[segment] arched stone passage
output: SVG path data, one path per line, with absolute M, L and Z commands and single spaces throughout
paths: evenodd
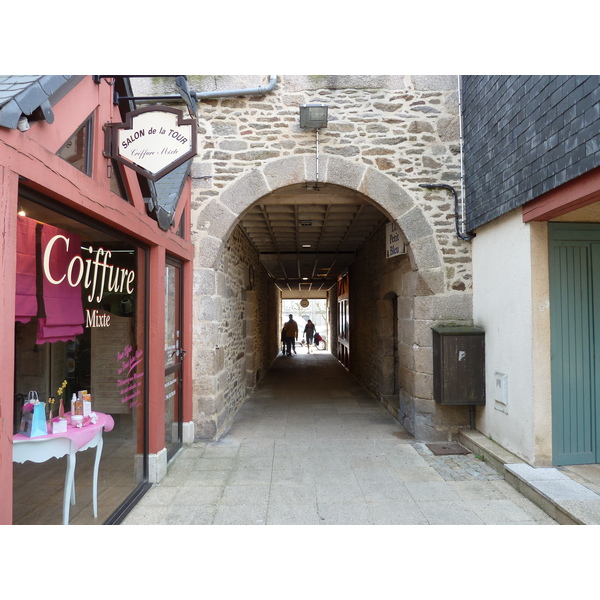
M 365 196 L 391 220 L 396 222 L 407 245 L 409 261 L 404 261 L 404 268 L 376 286 L 381 299 L 391 289 L 404 288 L 397 300 L 400 348 L 398 352 L 400 387 L 397 418 L 415 435 L 429 439 L 448 439 L 446 416 L 432 400 L 431 324 L 440 320 L 469 320 L 471 316 L 470 295 L 452 293 L 445 278 L 446 270 L 432 224 L 428 220 L 421 204 L 397 182 L 371 167 L 335 156 L 320 156 L 318 181 L 355 190 Z M 245 394 L 238 389 L 246 384 L 249 390 L 254 382 L 235 372 L 234 365 L 242 361 L 252 362 L 247 340 L 226 353 L 227 338 L 223 334 L 224 327 L 237 328 L 246 332 L 253 326 L 242 300 L 234 311 L 225 303 L 232 289 L 219 269 L 242 215 L 264 196 L 291 185 L 316 182 L 316 162 L 313 154 L 278 159 L 245 173 L 211 200 L 205 202 L 194 214 L 193 233 L 196 249 L 195 272 L 194 396 L 196 404 L 194 414 L 198 438 L 217 438 L 227 429 Z M 364 381 L 367 386 L 384 401 L 387 393 Z M 252 371 L 252 365 L 239 370 L 246 373 Z
M 339 157 L 325 156 L 319 159 L 319 181 L 323 183 L 336 184 L 362 193 L 374 203 L 388 218 L 398 224 L 407 245 L 412 268 L 421 272 L 424 280 L 433 293 L 440 293 L 444 288 L 442 264 L 432 228 L 421 208 L 406 190 L 393 180 L 375 169 Z M 198 250 L 197 263 L 203 267 L 214 268 L 224 244 L 237 224 L 241 215 L 262 197 L 283 187 L 316 180 L 316 164 L 314 156 L 296 156 L 272 161 L 262 169 L 256 169 L 243 175 L 219 195 L 199 210 L 196 216 L 196 245 Z

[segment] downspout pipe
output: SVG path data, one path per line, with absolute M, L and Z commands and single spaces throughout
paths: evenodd
M 227 90 L 218 90 L 199 93 L 192 90 L 191 94 L 196 100 L 200 100 L 230 97 L 235 97 L 253 95 L 265 95 L 273 90 L 277 82 L 277 75 L 270 75 L 268 84 L 265 86 L 260 86 L 252 88 L 247 88 Z
M 458 238 L 465 241 L 469 241 L 473 239 L 476 234 L 467 234 L 462 232 L 465 231 L 465 206 L 464 199 L 465 195 L 464 184 L 463 149 L 462 120 L 461 85 L 461 79 L 459 74 L 457 83 L 458 93 L 459 132 L 460 154 L 460 163 L 461 173 L 460 177 L 461 185 L 461 208 L 462 222 L 459 226 L 459 212 L 457 192 L 452 186 L 445 184 L 420 184 L 420 187 L 431 189 L 445 189 L 451 191 L 454 197 L 455 230 Z
M 180 94 L 176 94 L 155 96 L 120 96 L 115 91 L 113 103 L 118 104 L 119 100 L 123 100 L 143 102 L 168 101 L 181 101 L 182 97 L 193 115 L 197 116 L 196 101 L 230 97 L 237 97 L 253 95 L 263 96 L 269 93 L 275 88 L 277 81 L 277 75 L 270 75 L 268 85 L 259 87 L 224 90 L 218 90 L 201 93 L 188 89 L 186 76 L 176 76 L 176 85 L 180 91 Z M 94 76 L 96 81 L 108 76 Z M 124 76 L 130 78 L 134 76 Z M 146 77 L 144 76 L 135 76 L 138 77 Z
M 419 184 L 419 187 L 430 189 L 444 189 L 449 191 L 453 194 L 454 200 L 455 229 L 458 238 L 465 241 L 469 241 L 475 237 L 475 234 L 463 234 L 460 229 L 459 222 L 459 217 L 458 198 L 456 190 L 452 186 L 445 184 Z
M 464 155 L 463 150 L 464 146 L 463 133 L 462 102 L 462 87 L 461 76 L 457 75 L 457 89 L 458 107 L 459 129 L 460 160 L 460 171 L 461 193 L 461 216 L 462 220 L 461 225 L 461 231 L 465 233 L 466 229 L 465 193 L 464 178 Z
M 265 86 L 260 86 L 252 88 L 246 88 L 226 90 L 217 90 L 206 92 L 189 91 L 189 95 L 196 100 L 202 100 L 229 97 L 236 97 L 252 95 L 265 95 L 273 90 L 277 82 L 277 76 L 272 74 L 269 78 L 269 83 Z M 181 95 L 177 94 L 170 95 L 150 96 L 119 96 L 118 99 L 125 100 L 150 101 L 169 100 L 181 100 Z

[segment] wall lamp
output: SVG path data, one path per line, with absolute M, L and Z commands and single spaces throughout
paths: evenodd
M 327 127 L 328 113 L 328 106 L 324 104 L 305 104 L 300 106 L 300 127 L 302 128 L 317 129 Z

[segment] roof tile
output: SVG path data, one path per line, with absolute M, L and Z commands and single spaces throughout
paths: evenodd
M 29 116 L 47 100 L 53 94 L 73 76 L 51 75 L 9 75 L 0 77 L 0 126 L 15 129 L 19 120 L 22 115 Z

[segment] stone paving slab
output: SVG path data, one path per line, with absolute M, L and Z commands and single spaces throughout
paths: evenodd
M 123 524 L 242 525 L 505 525 L 548 525 L 557 523 L 533 503 L 508 485 L 496 471 L 473 455 L 436 456 L 425 445 L 425 441 L 414 440 L 382 406 L 359 386 L 334 358 L 311 362 L 311 378 L 307 377 L 299 354 L 295 360 L 266 375 L 258 393 L 249 398 L 228 432 L 219 441 L 199 442 L 184 447 L 172 462 L 164 479 L 149 490 L 124 520 Z M 292 396 L 281 391 L 288 386 L 296 391 Z

